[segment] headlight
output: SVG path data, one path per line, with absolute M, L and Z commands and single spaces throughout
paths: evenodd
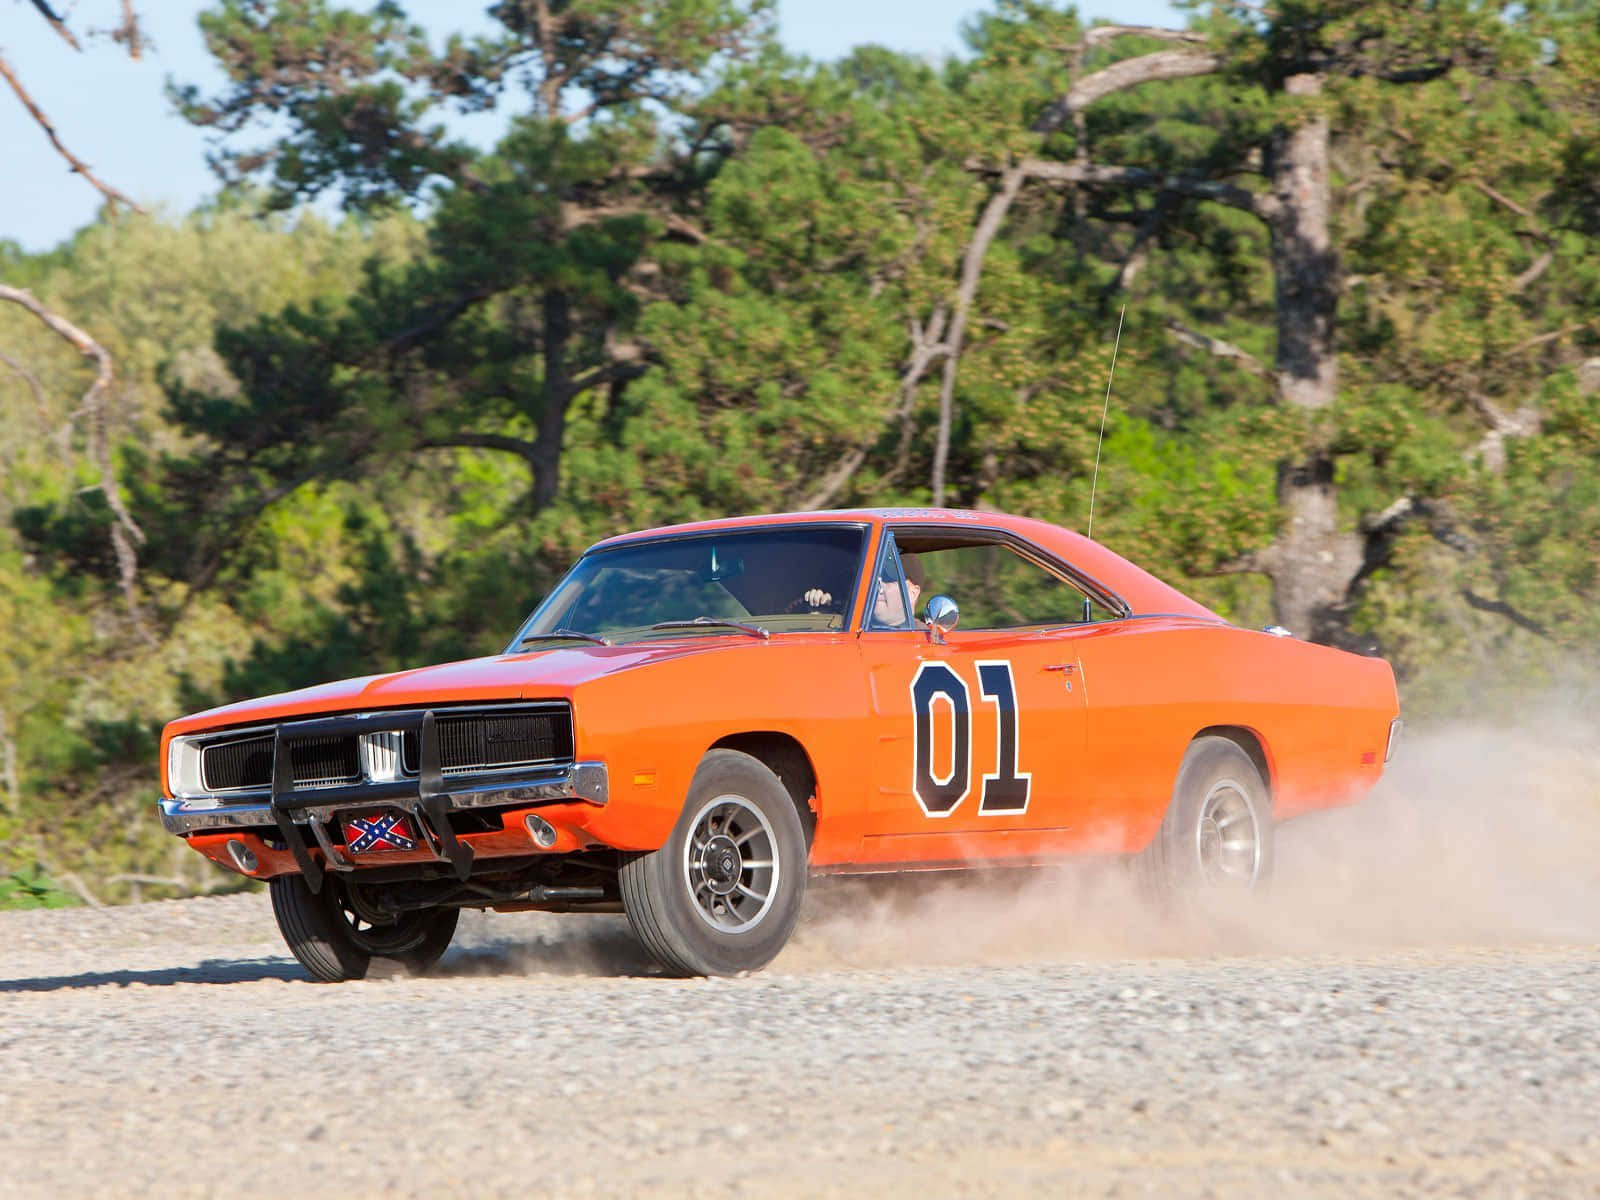
M 174 737 L 169 744 L 167 769 L 169 790 L 176 799 L 203 794 L 205 790 L 201 773 L 201 758 L 200 747 L 194 739 L 183 737 Z

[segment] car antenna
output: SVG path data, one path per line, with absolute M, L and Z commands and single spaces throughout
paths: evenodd
M 1099 467 L 1105 428 L 1109 407 L 1109 402 L 1122 329 L 1126 311 L 1126 302 L 1119 313 L 1119 320 L 1108 379 L 1096 452 L 1095 464 L 1092 478 L 1091 495 L 1087 532 L 1086 536 L 1092 541 L 1093 518 Z

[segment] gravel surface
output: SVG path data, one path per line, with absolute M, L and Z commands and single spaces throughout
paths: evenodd
M 1267 906 L 1231 921 L 1179 929 L 1142 914 L 1115 869 L 939 885 L 816 888 L 793 946 L 765 973 L 731 980 L 672 980 L 656 976 L 618 918 L 470 913 L 436 976 L 313 985 L 280 944 L 264 892 L 116 908 L 0 913 L 0 1191 L 6 1196 L 722 1195 L 1597 1196 L 1600 1187 L 1600 881 L 1594 828 L 1568 818 L 1596 808 L 1592 789 L 1579 810 L 1523 793 L 1512 806 L 1489 781 L 1430 798 L 1397 785 L 1362 808 L 1285 825 L 1280 884 Z M 1582 764 L 1552 794 L 1594 784 Z

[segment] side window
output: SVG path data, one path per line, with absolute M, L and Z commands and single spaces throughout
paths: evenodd
M 962 630 L 997 630 L 1042 625 L 1059 625 L 1111 619 L 1116 614 L 1073 584 L 1000 543 L 978 543 L 923 552 L 928 593 L 944 593 L 959 605 Z

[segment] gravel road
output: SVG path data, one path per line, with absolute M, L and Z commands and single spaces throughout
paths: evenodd
M 1452 743 L 1363 806 L 1284 826 L 1279 885 L 1268 904 L 1235 920 L 1179 930 L 1142 913 L 1114 868 L 951 885 L 816 888 L 795 941 L 767 972 L 725 981 L 657 977 L 616 918 L 470 914 L 437 975 L 315 986 L 281 947 L 262 891 L 102 910 L 0 913 L 0 1192 L 7 1196 L 720 1195 L 1600 1195 L 1600 807 L 1589 758 L 1576 758 L 1510 803 L 1493 777 Z M 1445 783 L 1420 787 L 1428 760 Z

